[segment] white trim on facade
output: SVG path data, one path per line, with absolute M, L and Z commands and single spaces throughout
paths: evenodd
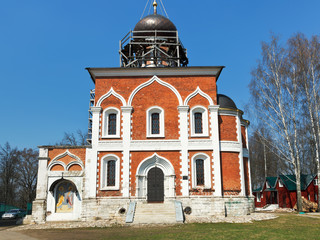
M 222 197 L 222 178 L 221 171 L 220 150 L 220 145 L 219 128 L 219 124 L 218 115 L 219 105 L 213 105 L 208 107 L 210 114 L 211 134 L 211 139 L 213 147 L 213 162 L 214 182 L 214 188 L 215 190 L 214 195 L 218 197 Z
M 153 106 L 148 109 L 146 113 L 146 137 L 149 138 L 160 138 L 165 137 L 165 115 L 164 111 L 161 107 L 157 106 Z M 152 134 L 152 114 L 154 113 L 158 113 L 159 115 L 159 134 Z
M 120 160 L 118 156 L 113 154 L 109 154 L 102 157 L 101 156 L 100 164 L 101 168 L 100 179 L 100 190 L 119 190 L 120 174 Z M 113 161 L 111 160 L 115 161 L 115 186 L 107 186 L 107 165 L 108 161 Z
M 180 94 L 177 89 L 172 86 L 172 85 L 168 83 L 163 81 L 155 75 L 150 79 L 150 80 L 140 85 L 135 89 L 134 89 L 129 98 L 128 102 L 128 106 L 131 106 L 134 97 L 139 91 L 145 87 L 149 86 L 150 85 L 155 81 L 159 83 L 159 84 L 169 88 L 171 90 L 172 90 L 177 97 L 179 102 L 179 105 L 182 105 L 183 103 L 182 98 Z
M 207 154 L 203 153 L 198 153 L 194 155 L 191 160 L 192 174 L 192 187 L 194 188 L 198 188 L 211 189 L 211 171 L 210 162 L 210 158 Z M 204 186 L 197 186 L 196 181 L 196 163 L 195 163 L 197 159 L 201 159 L 204 160 Z
M 114 107 L 109 107 L 104 110 L 102 116 L 102 138 L 120 138 L 121 121 L 120 120 L 120 110 Z M 116 114 L 116 134 L 108 134 L 109 122 L 109 115 L 111 114 Z
M 100 107 L 102 102 L 107 98 L 112 95 L 117 98 L 122 102 L 123 106 L 126 106 L 126 102 L 124 98 L 119 94 L 114 91 L 112 87 L 111 88 L 107 93 L 102 96 L 101 96 L 96 105 L 98 107 Z
M 60 154 L 54 158 L 53 159 L 50 163 L 47 168 L 50 171 L 54 165 L 60 165 L 64 167 L 64 171 L 67 171 L 72 165 L 76 164 L 81 166 L 81 167 L 83 171 L 84 167 L 83 163 L 79 157 L 69 152 L 69 150 L 66 150 L 64 153 Z M 66 156 L 68 156 L 74 159 L 76 161 L 69 162 L 71 163 L 66 164 L 63 162 L 58 160 Z
M 207 137 L 209 136 L 208 131 L 208 112 L 206 108 L 202 106 L 196 106 L 192 108 L 190 112 L 190 125 L 191 137 Z M 201 113 L 202 115 L 202 133 L 195 133 L 195 113 Z
M 200 89 L 199 86 L 198 86 L 196 90 L 187 97 L 184 102 L 184 105 L 188 105 L 189 101 L 198 94 L 207 99 L 209 103 L 209 105 L 214 105 L 212 98 L 207 94 Z
M 182 196 L 189 196 L 189 173 L 188 175 L 189 169 L 188 146 L 188 137 L 189 133 L 188 128 L 188 116 L 189 106 L 178 106 L 179 116 L 179 133 L 180 137 L 179 138 L 179 142 L 181 145 L 180 153 L 181 167 L 180 169 L 182 177 L 181 184 L 181 188 Z
M 81 173 L 74 174 L 69 172 L 63 172 L 63 179 L 61 178 L 62 174 L 60 171 L 58 175 L 56 172 L 53 176 L 50 175 L 48 179 L 47 198 L 47 214 L 46 221 L 70 221 L 79 220 L 81 215 L 82 201 L 82 184 L 83 178 Z M 76 190 L 73 200 L 74 200 L 73 207 L 73 211 L 70 213 L 56 213 L 56 188 L 64 181 L 69 181 L 75 186 Z M 51 185 L 56 183 L 57 181 L 61 181 L 55 187 L 53 192 L 50 192 Z
M 139 165 L 137 169 L 136 180 L 136 197 L 144 199 L 146 199 L 147 195 L 147 177 L 148 171 L 154 167 L 158 167 L 159 168 L 163 171 L 164 175 L 164 198 L 171 198 L 175 197 L 175 172 L 173 167 L 170 161 L 165 158 L 160 156 L 156 153 L 153 154 L 153 155 L 143 160 Z

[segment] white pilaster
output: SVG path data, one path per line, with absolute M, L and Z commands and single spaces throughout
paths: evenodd
M 241 119 L 241 115 L 239 112 L 237 118 L 236 116 L 237 127 L 237 131 L 238 143 L 240 144 L 239 161 L 240 169 L 240 173 L 241 189 L 240 196 L 244 196 L 246 195 L 245 190 L 245 180 L 244 171 L 243 154 L 242 140 L 241 127 L 241 122 L 240 117 Z
M 190 179 L 188 179 L 188 167 L 189 167 L 188 162 L 188 114 L 189 106 L 178 106 L 180 123 L 179 122 L 180 127 L 180 131 L 181 151 L 181 164 L 182 184 L 182 196 L 189 196 L 189 183 Z M 187 179 L 183 179 L 184 175 Z
M 92 115 L 92 151 L 91 149 L 90 159 L 87 159 L 86 168 L 86 174 L 88 174 L 88 178 L 89 186 L 88 185 L 89 192 L 88 197 L 91 198 L 95 198 L 96 196 L 97 172 L 97 164 L 98 150 L 97 152 L 98 147 L 100 127 L 100 115 L 102 108 L 100 107 L 91 107 Z
M 40 148 L 39 151 L 38 166 L 38 170 L 37 187 L 36 200 L 46 200 L 47 198 L 47 189 L 48 177 L 48 173 L 47 169 L 49 157 L 48 159 L 48 149 L 46 148 Z
M 249 192 L 249 196 L 253 196 L 252 193 L 251 177 L 251 173 L 250 160 L 250 154 L 248 154 L 248 170 L 249 180 L 248 178 L 249 184 L 249 188 L 250 188 L 248 192 Z M 250 124 L 246 124 L 245 127 L 246 140 L 246 144 L 248 152 L 249 152 L 249 148 L 248 133 L 248 125 Z
M 121 106 L 122 112 L 122 127 L 123 147 L 123 160 L 122 191 L 123 197 L 129 197 L 130 191 L 130 151 L 131 131 L 131 113 L 133 108 L 129 106 L 123 106 L 122 108 Z
M 213 153 L 214 173 L 215 191 L 214 195 L 220 197 L 222 196 L 222 178 L 221 173 L 220 152 L 220 148 L 219 129 L 218 112 L 219 106 L 217 105 L 210 105 L 209 108 L 210 115 L 211 133 L 211 137 L 213 144 Z

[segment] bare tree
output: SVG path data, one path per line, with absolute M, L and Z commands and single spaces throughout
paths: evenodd
M 312 139 L 311 146 L 308 150 L 314 158 L 317 166 L 317 171 L 318 179 L 320 179 L 320 128 L 320 91 L 320 40 L 319 36 L 312 36 L 310 40 L 305 37 L 302 33 L 297 34 L 288 41 L 289 51 L 289 59 L 292 71 L 297 76 L 301 90 L 303 94 L 303 100 L 306 119 L 305 124 L 306 131 L 305 132 L 310 139 Z M 320 210 L 320 191 L 318 191 L 318 210 Z M 318 181 L 318 189 L 320 189 L 320 181 Z
M 262 58 L 258 63 L 257 67 L 252 72 L 252 79 L 250 85 L 250 91 L 252 98 L 252 102 L 256 113 L 257 121 L 261 123 L 270 134 L 272 141 L 269 141 L 269 145 L 277 151 L 273 152 L 277 155 L 278 159 L 286 162 L 288 166 L 292 166 L 295 172 L 297 189 L 297 205 L 298 211 L 302 211 L 301 190 L 301 182 L 300 180 L 301 168 L 300 164 L 303 151 L 303 147 L 301 143 L 301 137 L 299 134 L 302 128 L 301 120 L 302 108 L 302 97 L 299 85 L 299 80 L 296 72 L 289 63 L 288 56 L 288 50 L 279 45 L 279 39 L 272 35 L 270 43 L 262 42 Z M 263 134 L 260 134 L 261 138 L 265 138 Z
M 26 148 L 18 152 L 18 158 L 19 160 L 17 166 L 17 171 L 19 175 L 18 181 L 20 188 L 19 194 L 20 198 L 20 205 L 24 208 L 26 207 L 27 203 L 31 203 L 34 199 L 36 194 L 36 181 L 38 165 L 38 152 L 32 149 L 26 149 Z
M 16 148 L 12 148 L 8 142 L 3 146 L 0 145 L 0 187 L 1 185 L 0 201 L 2 201 L 6 204 L 13 204 L 15 201 L 17 196 L 16 195 L 16 185 L 18 177 L 17 169 L 18 157 L 18 151 Z
M 61 142 L 57 143 L 57 145 L 75 146 L 83 146 L 88 144 L 87 141 L 87 133 L 83 132 L 79 129 L 78 129 L 76 133 L 65 132 L 64 135 L 64 136 Z
M 259 126 L 256 130 L 253 131 L 249 139 L 250 143 L 250 147 L 249 152 L 251 161 L 250 162 L 251 164 L 252 184 L 254 188 L 257 188 L 263 184 L 267 176 L 276 176 L 281 173 L 289 173 L 286 165 L 282 162 L 278 160 L 277 154 L 275 154 L 276 150 L 270 142 L 272 142 L 272 138 L 268 134 L 268 133 L 263 126 Z

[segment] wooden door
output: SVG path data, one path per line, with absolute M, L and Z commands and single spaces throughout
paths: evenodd
M 164 176 L 163 172 L 160 168 L 154 167 L 148 172 L 147 179 L 148 183 L 147 185 L 147 189 L 148 193 L 147 194 L 147 198 L 148 202 L 163 202 L 164 200 Z

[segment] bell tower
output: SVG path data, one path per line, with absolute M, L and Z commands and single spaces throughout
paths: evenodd
M 120 57 L 120 67 L 130 68 L 131 67 L 141 68 L 146 67 L 186 67 L 188 64 L 187 51 L 182 44 L 178 36 L 178 32 L 176 26 L 167 18 L 157 13 L 158 2 L 153 1 L 154 13 L 143 18 L 136 24 L 134 30 L 129 32 L 120 42 L 120 47 L 119 51 Z

